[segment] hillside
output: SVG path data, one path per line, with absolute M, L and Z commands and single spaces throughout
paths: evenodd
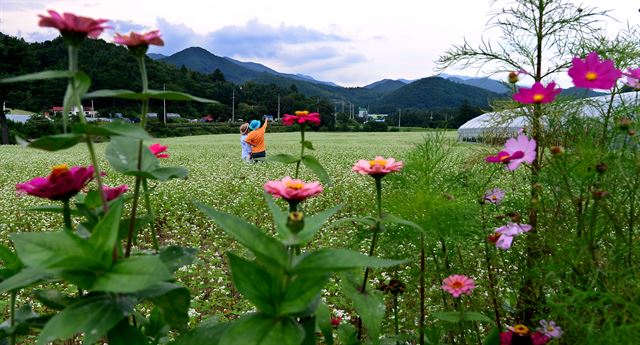
M 399 80 L 383 79 L 383 80 L 378 81 L 365 86 L 363 87 L 370 90 L 379 92 L 384 93 L 392 92 L 408 84 Z

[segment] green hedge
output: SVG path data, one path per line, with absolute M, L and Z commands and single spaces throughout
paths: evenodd
M 196 135 L 223 134 L 239 134 L 239 124 L 221 123 L 171 123 L 165 124 L 157 122 L 151 122 L 146 124 L 146 129 L 153 137 L 176 137 Z M 269 123 L 268 132 L 286 132 L 295 131 L 294 127 L 285 126 L 278 124 Z

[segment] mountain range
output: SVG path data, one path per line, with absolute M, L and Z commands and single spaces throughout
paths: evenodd
M 299 91 L 308 96 L 326 98 L 336 102 L 352 103 L 358 106 L 368 107 L 370 110 L 382 112 L 404 107 L 424 109 L 457 107 L 465 103 L 481 107 L 488 107 L 490 99 L 506 98 L 510 88 L 506 83 L 486 77 L 476 77 L 442 74 L 416 80 L 398 79 L 383 79 L 362 87 L 342 87 L 330 81 L 322 81 L 306 75 L 282 73 L 259 63 L 239 61 L 229 57 L 218 56 L 200 47 L 191 47 L 171 55 L 149 54 L 150 58 L 173 65 L 179 68 L 183 67 L 206 74 L 212 73 L 217 69 L 221 71 L 227 80 L 239 84 L 250 82 L 273 84 L 283 87 L 294 85 Z M 579 98 L 597 96 L 603 94 L 589 90 L 570 88 L 563 91 L 563 95 Z

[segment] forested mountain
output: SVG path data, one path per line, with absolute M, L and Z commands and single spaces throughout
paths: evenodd
M 385 93 L 394 91 L 408 84 L 399 80 L 383 79 L 383 80 L 378 81 L 365 86 L 363 87 L 370 90 Z

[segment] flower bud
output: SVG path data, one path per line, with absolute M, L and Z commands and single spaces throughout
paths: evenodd
M 500 237 L 502 235 L 499 233 L 493 233 L 487 237 L 487 241 L 492 243 L 496 243 Z
M 564 150 L 562 146 L 552 146 L 551 149 L 551 154 L 555 156 L 556 156 L 560 155 L 564 153 Z
M 294 233 L 298 233 L 303 229 L 304 225 L 304 216 L 303 212 L 296 211 L 294 212 L 290 212 L 287 221 L 287 227 Z
M 506 215 L 509 216 L 512 222 L 515 223 L 520 223 L 520 222 L 522 219 L 521 215 L 517 212 L 511 212 Z
M 634 130 L 629 130 L 627 134 L 628 134 L 628 136 L 632 137 L 636 135 L 638 133 Z
M 621 117 L 618 121 L 618 127 L 623 130 L 628 130 L 631 126 L 633 124 L 632 120 L 626 117 Z
M 509 73 L 508 78 L 509 83 L 514 84 L 518 82 L 519 80 L 518 73 L 514 71 L 513 71 Z
M 596 200 L 601 200 L 609 195 L 609 192 L 606 191 L 601 189 L 595 189 L 591 191 L 593 199 Z
M 596 165 L 596 170 L 599 174 L 603 174 L 607 169 L 608 168 L 606 164 L 604 162 L 600 162 L 600 163 Z

